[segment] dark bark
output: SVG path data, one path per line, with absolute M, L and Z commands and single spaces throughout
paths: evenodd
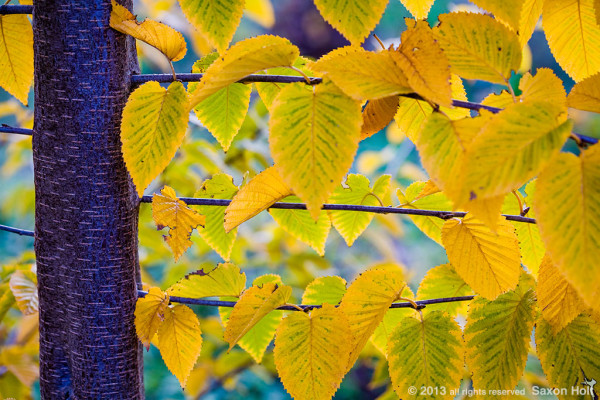
M 121 111 L 128 97 L 130 75 L 138 67 L 133 40 L 109 28 L 111 0 L 75 0 L 69 1 L 35 0 L 33 14 L 35 61 L 35 119 L 33 140 L 36 204 L 36 251 L 40 307 L 40 382 L 42 399 L 134 399 L 143 397 L 141 354 L 134 327 L 134 313 L 136 294 L 138 198 L 128 177 L 120 150 L 119 129 Z M 127 0 L 124 5 L 131 8 L 131 0 Z

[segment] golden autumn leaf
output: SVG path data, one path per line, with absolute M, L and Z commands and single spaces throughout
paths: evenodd
M 331 399 L 346 374 L 352 336 L 348 322 L 342 311 L 329 304 L 324 304 L 322 308 L 313 310 L 309 314 L 300 312 L 294 312 L 284 318 L 277 331 L 276 335 L 274 353 L 276 367 L 284 387 L 291 396 L 296 399 Z
M 361 117 L 360 104 L 348 97 L 329 81 L 314 87 L 298 83 L 291 84 L 282 90 L 275 100 L 272 109 L 269 138 L 271 153 L 275 162 L 275 166 L 284 182 L 307 204 L 307 208 L 314 220 L 319 217 L 321 208 L 351 166 L 360 141 Z
M 211 297 L 239 297 L 245 288 L 246 280 L 246 275 L 242 272 L 238 266 L 230 263 L 224 263 L 219 265 L 210 271 L 206 272 L 202 269 L 189 274 L 168 289 L 167 293 L 172 296 L 196 298 Z
M 147 19 L 141 23 L 137 22 L 136 18 L 129 10 L 112 0 L 112 9 L 110 19 L 110 26 L 114 29 L 122 33 L 130 35 L 137 39 L 149 44 L 160 51 L 171 61 L 176 61 L 180 60 L 185 56 L 187 49 L 185 41 L 181 33 L 170 27 L 161 23 Z
M 324 19 L 349 40 L 354 45 L 360 45 L 371 31 L 375 28 L 385 10 L 388 0 L 372 0 L 367 3 L 361 0 L 315 0 L 314 3 Z
M 135 324 L 137 336 L 144 346 L 149 350 L 151 342 L 165 318 L 165 311 L 167 311 L 170 299 L 169 294 L 160 290 L 158 287 L 151 287 L 145 297 L 139 298 L 136 303 L 135 314 Z
M 506 22 L 512 29 L 516 31 L 518 30 L 521 17 L 521 13 L 524 6 L 524 0 L 472 0 L 473 3 L 482 8 L 494 14 L 499 19 Z
M 417 21 L 406 19 L 407 30 L 402 33 L 400 46 L 397 51 L 389 52 L 396 64 L 400 67 L 407 79 L 409 84 L 417 94 L 434 103 L 444 106 L 450 107 L 452 103 L 450 80 L 450 66 L 447 58 L 436 40 L 428 23 L 424 21 Z
M 585 79 L 575 85 L 569 94 L 567 100 L 568 106 L 576 109 L 600 113 L 600 73 L 598 73 Z
M 493 232 L 479 220 L 467 215 L 463 220 L 451 219 L 446 221 L 442 230 L 442 241 L 450 261 L 456 271 L 476 293 L 490 300 L 494 299 L 503 293 L 516 287 L 522 270 L 518 242 L 513 226 L 504 219 L 498 225 L 497 234 Z
M 600 294 L 600 242 L 600 208 L 598 204 L 600 197 L 600 145 L 594 145 L 577 157 L 573 154 L 563 153 L 553 159 L 552 164 L 542 171 L 537 180 L 534 207 L 540 232 L 548 253 L 557 267 L 586 303 L 599 310 L 598 301 Z
M 167 89 L 162 88 L 158 82 L 149 82 L 142 85 L 132 92 L 124 108 L 121 123 L 121 137 L 123 157 L 128 170 L 135 184 L 138 195 L 142 196 L 145 189 L 168 165 L 182 142 L 186 132 L 188 120 L 187 99 L 187 93 L 181 82 L 172 82 Z
M 179 3 L 184 14 L 187 18 L 198 31 L 209 40 L 212 45 L 221 53 L 226 50 L 241 20 L 244 8 L 244 0 L 213 1 L 211 0 L 180 0 Z
M 227 86 L 238 81 L 246 76 L 262 70 L 276 67 L 291 66 L 298 57 L 300 51 L 286 39 L 280 37 L 268 35 L 263 35 L 240 41 L 226 51 L 208 67 L 197 87 L 196 91 L 190 98 L 190 107 L 193 108 L 205 99 Z
M 524 0 L 522 5 L 521 14 L 517 31 L 521 47 L 525 47 L 532 35 L 536 27 L 542 13 L 543 0 Z
M 428 15 L 432 5 L 434 4 L 435 0 L 400 0 L 402 3 L 411 13 L 416 19 L 426 19 Z
M 550 325 L 554 333 L 556 333 L 565 327 L 582 312 L 589 308 L 578 295 L 576 291 L 566 280 L 558 269 L 553 263 L 550 257 L 546 254 L 539 268 L 539 275 L 537 289 L 537 294 L 538 304 L 544 318 Z
M 246 0 L 245 3 L 244 15 L 257 23 L 263 27 L 269 29 L 273 27 L 275 23 L 275 14 L 270 0 Z
M 28 104 L 28 96 L 33 80 L 34 69 L 33 56 L 33 32 L 31 24 L 26 15 L 0 15 L 0 86 L 18 99 L 24 105 Z
M 182 388 L 185 388 L 187 380 L 200 353 L 202 345 L 201 331 L 198 319 L 194 312 L 188 307 L 184 305 L 178 305 L 172 308 L 167 308 L 165 312 L 165 319 L 158 329 L 159 347 L 161 355 L 167 367 L 177 378 Z
M 169 234 L 166 238 L 167 243 L 172 249 L 176 262 L 181 256 L 192 244 L 190 237 L 192 230 L 198 226 L 205 224 L 205 217 L 190 208 L 182 201 L 177 198 L 175 192 L 172 188 L 166 186 L 161 190 L 161 194 L 153 194 L 152 207 L 153 219 L 157 227 L 161 228 L 166 226 L 170 228 Z
M 292 289 L 290 286 L 282 285 L 268 282 L 260 286 L 253 286 L 245 290 L 231 312 L 224 335 L 225 340 L 229 343 L 229 349 L 233 348 L 238 341 L 254 326 L 265 316 L 270 312 L 287 303 L 291 295 Z
M 230 232 L 234 228 L 263 211 L 276 202 L 293 194 L 292 190 L 289 187 L 282 179 L 276 167 L 272 166 L 263 171 L 252 179 L 238 191 L 225 211 L 225 220 L 224 225 L 226 232 Z
M 383 129 L 393 120 L 398 108 L 399 102 L 399 96 L 395 95 L 393 96 L 386 97 L 379 99 L 369 100 L 362 112 L 363 122 L 361 130 L 361 141 L 373 135 Z

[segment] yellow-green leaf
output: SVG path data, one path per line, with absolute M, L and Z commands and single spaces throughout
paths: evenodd
M 315 279 L 305 289 L 302 299 L 302 304 L 317 305 L 326 303 L 334 305 L 337 305 L 342 299 L 347 290 L 347 283 L 343 278 L 336 276 L 328 276 Z
M 600 295 L 600 228 L 600 208 L 598 204 L 600 197 L 600 146 L 594 145 L 577 157 L 573 154 L 561 153 L 538 177 L 534 202 L 534 207 L 540 232 L 551 258 L 566 279 L 586 302 L 598 310 L 598 299 Z
M 391 304 L 398 299 L 406 286 L 402 271 L 398 269 L 381 270 L 377 269 L 372 269 L 363 273 L 351 284 L 342 300 L 340 308 L 348 319 L 353 337 L 349 361 L 347 367 L 348 371 L 357 359 L 360 353 L 372 334 L 383 319 Z
M 537 296 L 539 307 L 545 320 L 550 324 L 554 333 L 558 332 L 565 327 L 582 312 L 588 308 L 571 285 L 566 281 L 564 277 L 553 263 L 550 257 L 547 254 L 540 265 L 537 289 Z
M 472 374 L 473 387 L 480 390 L 493 388 L 497 390 L 510 390 L 514 389 L 523 373 L 526 363 L 530 339 L 535 317 L 535 294 L 531 287 L 534 279 L 524 274 L 516 289 L 499 296 L 492 302 L 479 297 L 471 302 L 464 334 L 466 346 L 466 363 Z M 503 398 L 500 396 L 489 396 L 489 398 Z
M 600 27 L 597 23 L 594 8 L 594 0 L 544 0 L 543 7 L 543 26 L 549 46 L 556 60 L 565 71 L 577 82 L 597 73 L 600 69 Z
M 195 208 L 206 217 L 206 222 L 204 227 L 197 230 L 204 241 L 222 257 L 225 261 L 229 261 L 230 256 L 237 234 L 237 229 L 226 232 L 224 226 L 225 212 L 226 206 L 196 206 Z M 219 199 L 232 199 L 234 195 L 238 192 L 238 187 L 234 185 L 232 177 L 228 175 L 219 173 L 204 182 L 200 190 L 196 192 L 195 197 Z
M 600 73 L 598 73 L 585 79 L 575 85 L 569 94 L 567 99 L 569 107 L 592 112 L 600 113 Z
M 183 140 L 187 127 L 188 120 L 187 97 L 186 91 L 181 82 L 172 82 L 167 89 L 162 88 L 158 82 L 147 82 L 132 92 L 124 108 L 121 124 L 121 136 L 123 157 L 129 172 L 136 186 L 138 195 L 142 196 L 144 190 L 166 167 L 172 159 Z
M 148 351 L 150 344 L 162 323 L 165 319 L 165 312 L 169 306 L 170 297 L 168 293 L 162 291 L 157 287 L 151 287 L 145 297 L 139 298 L 136 303 L 135 314 L 135 324 L 137 336 Z
M 403 399 L 431 398 L 436 399 L 452 399 L 456 396 L 450 392 L 452 388 L 458 388 L 463 374 L 463 366 L 464 348 L 461 329 L 458 325 L 449 315 L 439 311 L 429 313 L 421 320 L 411 317 L 405 318 L 391 334 L 388 343 L 388 347 L 390 375 L 396 394 Z M 421 396 L 422 387 L 438 389 L 431 396 Z M 418 392 L 411 392 L 415 387 Z
M 9 282 L 10 289 L 16 301 L 17 306 L 24 315 L 29 315 L 38 312 L 39 306 L 37 284 L 37 278 L 34 272 L 30 271 L 22 271 L 18 270 L 11 274 Z
M 194 112 L 200 121 L 217 140 L 225 151 L 228 150 L 233 140 L 239 131 L 243 123 L 247 113 L 250 101 L 251 89 L 250 85 L 239 83 L 232 83 L 206 98 L 194 107 Z M 193 96 L 199 85 L 189 85 L 189 96 Z M 192 73 L 200 73 L 204 71 L 196 64 L 192 68 Z
M 479 199 L 505 195 L 512 190 L 517 189 L 533 177 L 550 162 L 551 158 L 558 153 L 571 132 L 572 121 L 565 122 L 560 108 L 549 102 L 519 103 L 512 105 L 493 117 L 474 140 L 469 148 L 463 168 L 463 175 L 464 184 L 462 194 L 463 201 L 475 198 Z
M 442 232 L 442 241 L 449 259 L 459 276 L 478 294 L 488 299 L 493 300 L 501 294 L 516 287 L 522 270 L 520 262 L 520 256 L 517 237 L 511 224 L 504 219 L 499 222 L 497 233 L 493 233 L 490 229 L 479 220 L 468 215 L 461 220 L 451 219 L 445 222 Z
M 582 314 L 558 333 L 553 333 L 552 326 L 542 318 L 537 319 L 535 338 L 537 354 L 551 387 L 560 390 L 564 388 L 567 390 L 567 396 L 558 396 L 562 398 L 575 398 L 588 399 L 593 398 L 590 388 L 600 375 L 600 323 L 588 314 Z M 581 397 L 570 396 L 572 388 L 579 391 Z
M 523 0 L 472 0 L 473 3 L 482 8 L 494 14 L 499 19 L 506 22 L 513 30 L 517 31 L 519 27 L 519 23 L 521 18 L 521 14 L 524 4 Z
M 225 340 L 229 343 L 230 349 L 254 326 L 265 316 L 271 311 L 287 303 L 291 295 L 292 290 L 290 286 L 282 285 L 279 286 L 274 283 L 265 283 L 261 287 L 253 286 L 245 290 L 233 309 L 229 318 L 224 335 Z
M 400 0 L 402 3 L 416 19 L 426 19 L 428 15 L 432 5 L 434 4 L 435 0 Z
M 167 308 L 165 312 L 165 319 L 158 329 L 159 347 L 161 355 L 167 367 L 177 378 L 182 388 L 185 388 L 187 380 L 200 353 L 202 345 L 201 331 L 198 319 L 194 312 L 188 307 L 184 305 L 178 305 L 172 308 Z
M 393 95 L 413 92 L 406 77 L 394 60 L 392 54 L 393 50 L 386 50 L 378 52 L 371 52 L 358 47 L 349 46 L 336 49 L 308 66 L 314 71 L 323 73 L 348 95 L 357 100 L 378 99 L 388 97 Z
M 239 191 L 233 198 L 232 201 L 225 211 L 225 218 L 224 227 L 226 232 L 229 232 L 236 227 L 266 209 L 274 203 L 292 194 L 292 189 L 284 182 L 276 168 L 273 166 L 265 170 L 253 178 L 244 186 Z
M 299 50 L 286 39 L 277 36 L 263 35 L 240 41 L 230 48 L 208 67 L 197 87 L 196 91 L 190 99 L 190 107 L 194 107 L 202 101 L 230 84 L 238 81 L 246 76 L 265 69 L 283 66 L 291 66 L 299 55 Z
M 389 191 L 391 177 L 388 175 L 383 175 L 370 187 L 369 179 L 362 175 L 354 174 L 349 174 L 346 180 L 347 188 L 338 185 L 329 201 L 334 204 L 342 204 L 372 206 L 383 206 L 382 200 L 386 197 Z M 333 225 L 344 239 L 350 247 L 354 242 L 367 227 L 373 218 L 373 213 L 349 211 L 331 211 L 330 213 Z
M 396 115 L 399 103 L 399 96 L 395 95 L 387 97 L 368 101 L 362 112 L 363 120 L 363 124 L 361 130 L 361 141 L 373 135 L 383 129 L 393 120 L 395 115 Z
M 486 15 L 465 13 L 452 13 L 439 16 L 441 25 L 433 31 L 449 61 L 453 72 L 464 78 L 485 80 L 496 83 L 505 83 L 513 70 L 518 70 L 521 63 L 521 48 L 517 35 L 499 22 Z
M 377 24 L 382 16 L 388 2 L 388 0 L 374 0 L 367 2 L 359 0 L 314 0 L 315 5 L 325 20 L 341 33 L 354 45 L 360 45 Z
M 287 84 L 284 84 L 276 82 L 255 82 L 258 93 L 265 106 L 270 110 L 274 100 L 279 93 Z M 272 68 L 265 71 L 266 75 L 276 75 L 301 76 L 299 72 L 290 68 L 281 67 L 277 68 Z M 301 56 L 296 59 L 293 66 L 303 72 L 307 76 L 311 77 L 314 75 L 312 71 L 307 68 L 308 59 Z
M 190 208 L 183 202 L 176 197 L 176 192 L 171 188 L 166 186 L 161 190 L 161 194 L 154 194 L 152 201 L 152 209 L 153 219 L 158 228 L 169 227 L 169 236 L 166 237 L 166 242 L 172 249 L 176 262 L 180 257 L 191 245 L 190 236 L 193 229 L 200 225 L 205 224 L 205 217 Z
M 245 288 L 246 280 L 246 276 L 236 265 L 229 263 L 220 264 L 208 273 L 201 269 L 191 273 L 169 288 L 167 292 L 172 296 L 196 298 L 211 297 L 240 297 Z
M 454 268 L 451 264 L 444 264 L 429 270 L 421 282 L 418 289 L 417 296 L 417 300 L 424 300 L 438 298 L 468 296 L 473 294 L 473 292 L 463 279 L 457 274 Z M 463 302 L 452 302 L 428 305 L 422 312 L 426 313 L 437 310 L 446 312 L 453 316 L 460 312 L 466 314 L 466 307 L 470 301 Z
M 325 250 L 325 243 L 331 227 L 331 221 L 327 211 L 321 210 L 316 221 L 312 218 L 310 213 L 306 210 L 298 210 L 270 209 L 269 212 L 276 222 L 288 233 L 312 247 L 320 256 L 324 256 Z M 298 203 L 301 200 L 295 196 L 290 196 L 282 200 L 282 202 Z
M 351 342 L 351 334 L 348 322 L 340 309 L 326 303 L 323 308 L 314 310 L 309 313 L 293 312 L 284 319 L 277 331 L 274 350 L 275 364 L 284 387 L 291 396 L 296 399 L 322 399 L 329 400 L 337 390 L 346 372 Z
M 387 358 L 388 356 L 388 339 L 396 327 L 407 317 L 412 315 L 416 315 L 416 311 L 412 308 L 389 308 L 381 321 L 369 339 L 370 343 Z M 407 285 L 404 289 L 400 297 L 403 299 L 415 300 L 415 296 L 411 289 Z M 399 299 L 398 301 L 404 301 Z
M 187 49 L 185 41 L 181 33 L 170 27 L 152 20 L 145 19 L 142 23 L 137 22 L 136 18 L 129 10 L 112 0 L 112 9 L 110 17 L 110 26 L 114 29 L 122 33 L 130 35 L 137 39 L 145 42 L 159 50 L 171 61 L 176 61 L 180 60 L 185 56 Z
M 277 97 L 272 108 L 269 137 L 271 153 L 282 179 L 307 205 L 308 210 L 314 219 L 318 218 L 322 206 L 351 166 L 358 147 L 362 122 L 360 104 L 345 95 L 333 83 L 324 83 L 314 86 L 308 86 L 302 83 L 295 83 L 284 88 Z
M 212 45 L 221 53 L 226 50 L 239 24 L 243 14 L 245 0 L 178 0 L 183 12 L 187 18 L 198 31 L 209 40 Z
M 526 266 L 529 272 L 536 277 L 538 276 L 538 271 L 543 257 L 546 250 L 540 234 L 539 229 L 537 224 L 533 224 L 517 222 L 512 222 L 519 241 L 519 245 L 521 250 L 521 258 L 522 264 Z M 528 213 L 527 217 L 532 217 L 532 213 Z
M 413 90 L 427 100 L 437 104 L 450 107 L 452 103 L 450 80 L 450 66 L 447 58 L 435 38 L 429 25 L 426 21 L 417 21 L 406 19 L 407 30 L 402 33 L 400 46 L 397 51 L 391 51 L 391 56 L 404 73 Z
M 28 102 L 28 96 L 33 80 L 34 65 L 33 60 L 33 33 L 31 23 L 26 15 L 0 15 L 0 86 L 18 99 L 26 106 Z

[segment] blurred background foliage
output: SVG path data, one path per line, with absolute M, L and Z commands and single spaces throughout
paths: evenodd
M 397 215 L 377 215 L 365 233 L 350 248 L 333 228 L 329 233 L 324 258 L 280 228 L 266 211 L 239 228 L 230 261 L 240 266 L 250 280 L 267 273 L 280 274 L 284 283 L 295 287 L 293 300 L 297 302 L 307 284 L 317 277 L 337 274 L 349 281 L 366 268 L 385 263 L 401 265 L 414 292 L 428 269 L 447 262 L 444 249 L 418 230 L 408 218 Z M 275 372 L 272 353 L 268 350 L 261 364 L 256 364 L 249 355 L 238 347 L 228 353 L 217 309 L 197 307 L 204 339 L 201 356 L 184 392 L 167 369 L 155 347 L 144 353 L 146 397 L 150 399 L 204 398 L 209 399 L 289 399 Z M 173 187 L 179 196 L 193 196 L 205 180 L 220 172 L 230 175 L 236 185 L 272 165 L 268 143 L 268 112 L 254 91 L 250 110 L 241 130 L 227 154 L 193 114 L 184 144 L 166 170 L 146 193 L 157 192 L 164 184 Z M 6 314 L 0 326 L 0 397 L 38 398 L 36 379 L 37 329 L 36 313 L 25 316 L 11 303 L 8 279 L 15 270 L 34 271 L 33 239 L 0 231 L 0 315 Z M 247 0 L 247 10 L 233 41 L 268 32 L 289 38 L 306 57 L 316 58 L 348 42 L 325 22 L 310 0 Z M 31 145 L 30 137 L 0 133 L 0 223 L 32 230 L 34 222 L 34 196 Z M 192 237 L 194 245 L 177 264 L 152 220 L 150 205 L 142 204 L 140 208 L 140 260 L 144 282 L 165 289 L 187 273 L 203 268 L 210 269 L 223 260 L 195 231 Z M 393 121 L 386 129 L 362 142 L 351 172 L 364 174 L 373 182 L 384 173 L 392 176 L 392 188 L 405 188 L 412 182 L 427 179 L 414 147 Z M 371 344 L 337 391 L 335 399 L 396 399 L 389 387 L 386 360 Z M 188 54 L 174 66 L 178 72 L 189 72 L 194 61 L 213 50 L 185 19 L 175 0 L 136 0 L 134 8 L 139 20 L 148 17 L 170 25 L 183 33 L 188 44 Z M 522 73 L 549 66 L 562 80 L 568 93 L 574 83 L 553 60 L 543 32 L 537 30 L 529 42 L 521 69 L 510 81 L 516 90 Z M 384 15 L 374 32 L 386 44 L 398 44 L 409 13 L 398 0 L 390 0 Z M 24 107 L 0 88 L 0 123 L 28 128 L 33 126 L 33 93 L 28 107 Z M 169 73 L 170 69 L 164 57 L 155 49 L 138 41 L 139 60 L 142 73 Z M 433 26 L 439 14 L 460 9 L 478 10 L 466 1 L 437 0 L 428 17 Z M 492 91 L 499 92 L 503 87 L 483 82 L 464 81 L 469 100 L 479 102 Z M 600 120 L 587 113 L 577 111 L 575 132 L 598 137 Z M 532 353 L 520 387 L 545 384 L 539 361 Z M 375 50 L 380 47 L 372 36 L 365 42 L 366 49 Z M 398 204 L 392 192 L 391 202 Z

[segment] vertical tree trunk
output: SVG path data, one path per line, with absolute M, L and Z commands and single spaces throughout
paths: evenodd
M 141 354 L 134 329 L 134 313 L 136 293 L 138 199 L 130 181 L 120 151 L 119 128 L 121 112 L 128 95 L 130 75 L 138 67 L 133 40 L 109 28 L 111 0 L 35 0 L 33 16 L 35 60 L 35 118 L 33 142 L 36 203 L 36 236 L 35 245 L 39 285 L 40 313 L 40 383 L 42 399 L 135 399 L 143 397 Z M 124 5 L 131 8 L 131 0 L 126 0 Z

